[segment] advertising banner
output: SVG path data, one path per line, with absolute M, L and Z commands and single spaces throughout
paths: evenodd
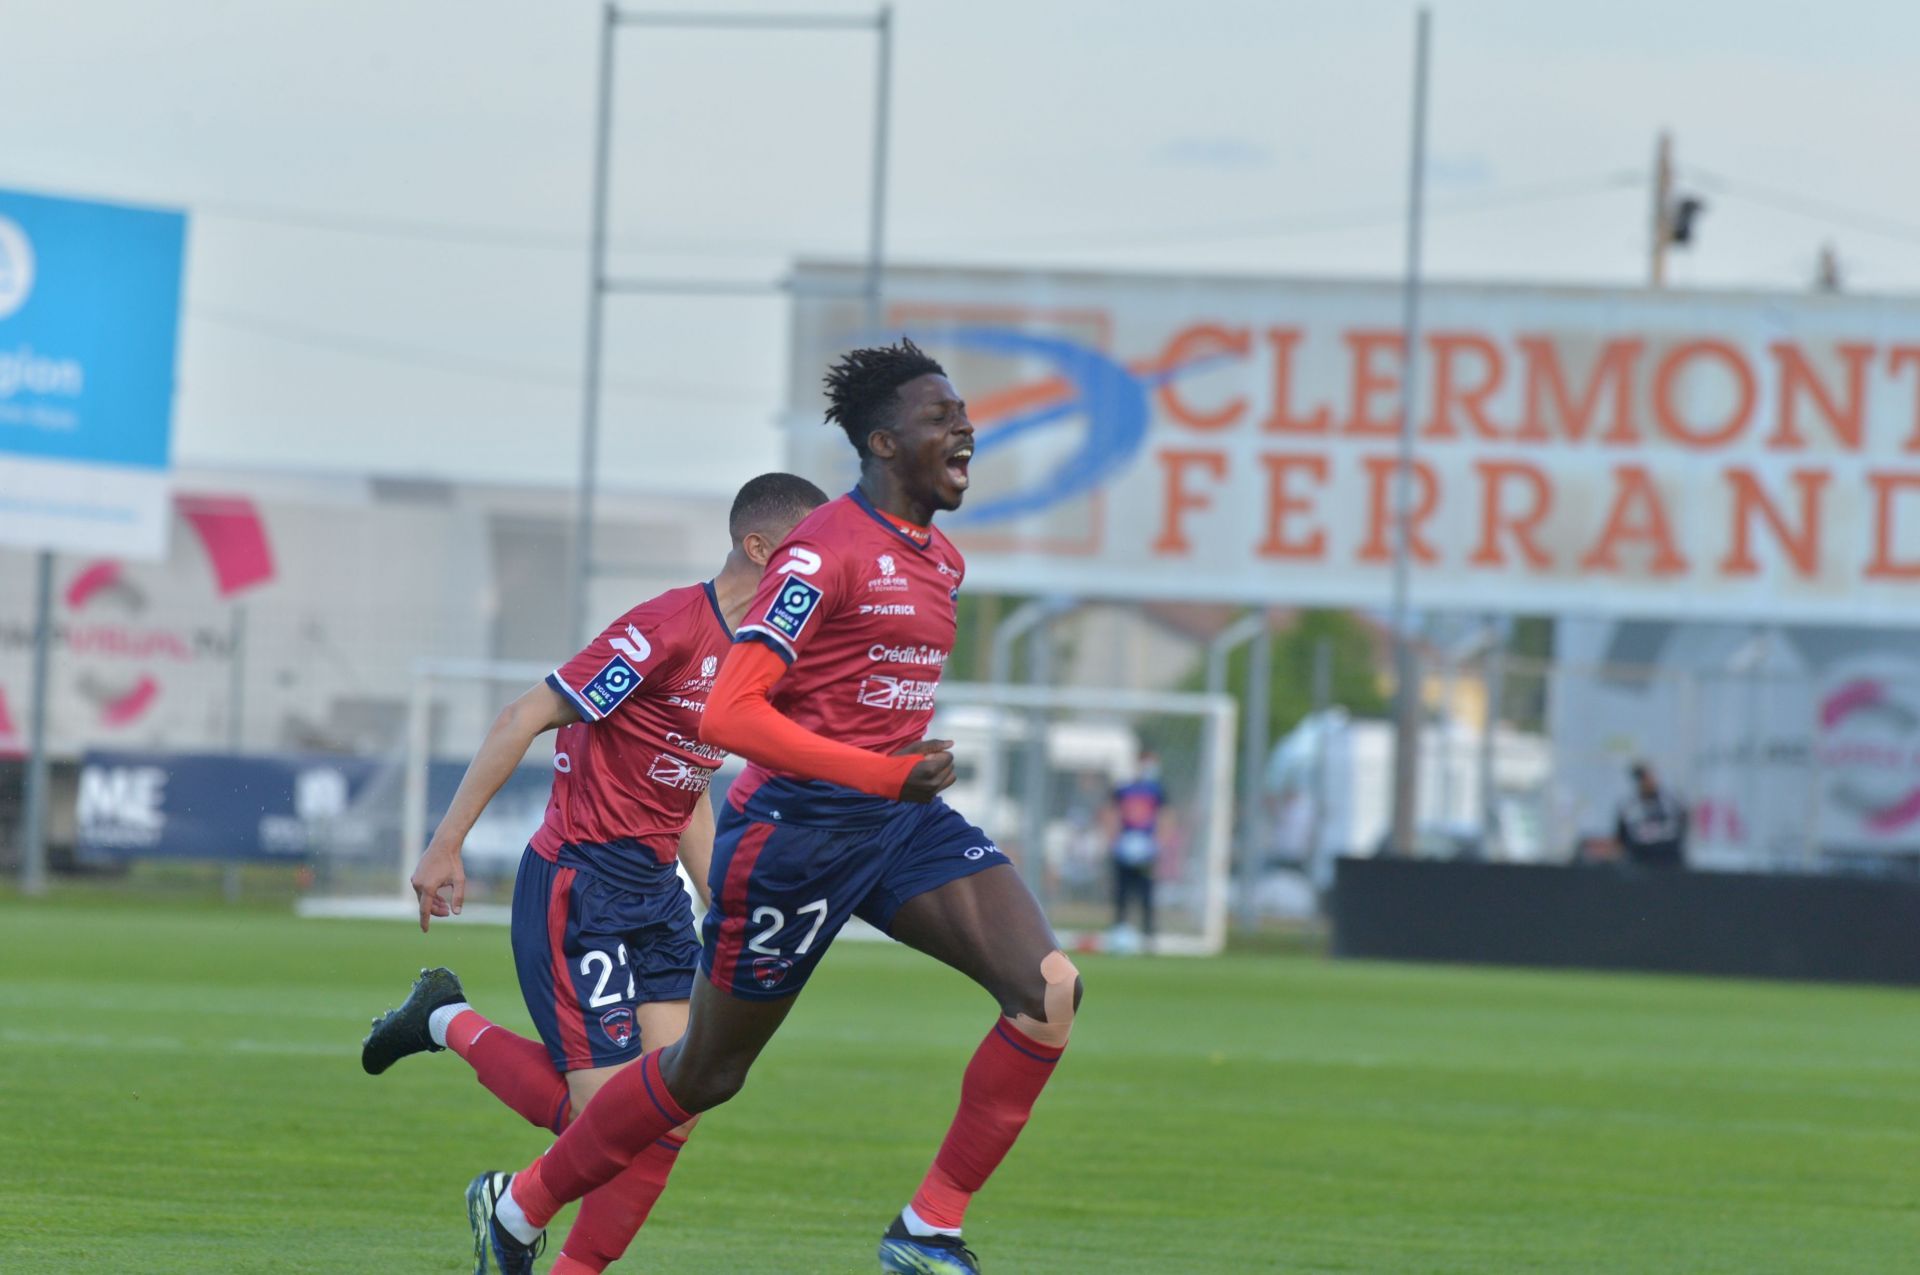
M 169 518 L 167 491 L 185 219 L 181 214 L 0 191 L 0 544 L 155 559 L 165 555 Z
M 78 854 L 88 861 L 134 858 L 227 859 L 297 862 L 322 853 L 340 859 L 399 859 L 401 769 L 391 762 L 343 756 L 91 751 L 82 758 L 76 812 Z M 551 783 L 551 764 L 528 764 L 517 768 L 466 841 L 469 865 L 512 865 L 543 817 Z M 430 826 L 445 813 L 466 767 L 464 761 L 436 760 L 429 768 L 428 803 Z
M 1920 305 L 1893 299 L 1435 285 L 1426 290 L 1416 369 L 1411 543 L 1413 604 L 1426 609 L 1908 624 L 1920 599 Z M 843 490 L 857 474 L 844 434 L 821 423 L 821 376 L 839 350 L 905 331 L 942 361 L 968 403 L 979 441 L 965 506 L 941 520 L 968 558 L 968 587 L 1020 593 L 1383 607 L 1389 597 L 1405 355 L 1397 285 L 902 269 L 890 273 L 883 331 L 868 330 L 847 270 L 808 266 L 797 277 L 789 439 L 793 467 Z
M 1550 682 L 1557 779 L 1582 836 L 1608 836 L 1616 807 L 1629 794 L 1628 763 L 1646 760 L 1692 812 L 1690 861 L 1699 866 L 1805 868 L 1920 854 L 1920 642 L 1903 632 L 1806 626 L 1687 625 L 1568 620 L 1557 626 L 1556 651 L 1562 663 Z

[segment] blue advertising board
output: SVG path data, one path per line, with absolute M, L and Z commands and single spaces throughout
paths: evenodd
M 81 763 L 76 808 L 77 852 L 82 861 L 95 862 L 132 858 L 223 859 L 298 862 L 323 853 L 341 859 L 382 859 L 404 854 L 409 862 L 424 847 L 400 848 L 400 770 L 391 762 L 328 755 L 189 753 L 99 750 L 86 752 Z M 469 863 L 511 868 L 543 817 L 553 772 L 549 764 L 530 764 L 517 768 L 466 841 Z M 435 760 L 428 771 L 429 827 L 447 810 L 467 764 L 461 761 Z
M 0 190 L 0 543 L 147 558 L 164 556 L 168 523 L 168 475 L 186 219 L 182 214 Z

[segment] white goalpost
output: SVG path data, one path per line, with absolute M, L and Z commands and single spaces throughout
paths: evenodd
M 1227 695 L 945 682 L 931 733 L 955 741 L 957 781 L 944 797 L 960 814 L 979 825 L 1024 875 L 1064 942 L 1077 950 L 1140 949 L 1171 955 L 1213 955 L 1225 945 L 1233 813 L 1235 704 Z M 403 729 L 340 823 L 339 835 L 317 837 L 312 887 L 296 905 L 301 916 L 413 919 L 418 909 L 409 884 L 410 873 L 474 748 L 500 707 L 551 671 L 542 665 L 484 661 L 431 661 L 417 665 Z M 552 771 L 550 738 L 542 736 L 469 838 L 465 854 L 469 885 L 462 923 L 503 923 L 510 918 L 511 888 L 521 851 L 542 819 Z M 1150 943 L 1137 909 L 1125 926 L 1115 926 L 1111 852 L 1114 789 L 1137 778 L 1144 752 L 1156 754 L 1168 800 L 1159 857 L 1151 867 L 1156 907 Z M 716 803 L 740 767 L 736 760 L 715 777 Z M 871 937 L 875 932 L 855 922 L 846 937 Z
M 314 886 L 296 902 L 296 914 L 306 917 L 415 920 L 419 909 L 410 884 L 412 870 L 458 779 L 494 716 L 513 698 L 551 673 L 550 666 L 520 662 L 468 660 L 428 660 L 415 662 L 402 731 L 380 758 L 380 775 L 357 796 L 347 817 L 358 825 L 350 835 L 320 837 L 314 864 Z M 550 737 L 536 739 L 507 788 L 490 805 L 467 842 L 465 856 L 470 886 L 460 922 L 504 924 L 510 920 L 512 881 L 522 850 L 544 816 L 545 796 L 552 772 Z
M 1223 950 L 1226 934 L 1233 812 L 1236 705 L 1227 695 L 1141 691 L 1119 688 L 942 683 L 933 729 L 937 737 L 954 739 L 958 780 L 945 796 L 961 814 L 981 826 L 1019 867 L 1065 943 L 1083 950 L 1145 943 L 1137 914 L 1124 928 L 1113 925 L 1113 790 L 1139 776 L 1143 753 L 1157 754 L 1168 800 L 1158 857 L 1149 869 L 1154 880 L 1156 927 L 1150 950 L 1168 955 L 1211 955 Z

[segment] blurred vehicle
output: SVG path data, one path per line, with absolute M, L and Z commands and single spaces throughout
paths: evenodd
M 1266 862 L 1298 868 L 1322 891 L 1331 885 L 1334 858 L 1344 855 L 1372 855 L 1384 849 L 1390 832 L 1393 768 L 1393 724 L 1382 720 L 1357 720 L 1338 707 L 1308 716 L 1273 747 L 1262 783 L 1271 829 Z M 1497 727 L 1491 752 L 1495 838 L 1487 838 L 1481 791 L 1482 743 L 1480 732 L 1453 722 L 1433 722 L 1423 728 L 1421 781 L 1416 816 L 1415 854 L 1421 857 L 1538 861 L 1548 854 L 1542 831 L 1552 760 L 1551 744 L 1541 735 Z

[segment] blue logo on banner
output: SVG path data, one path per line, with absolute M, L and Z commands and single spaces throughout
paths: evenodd
M 767 614 L 766 621 L 770 627 L 791 641 L 797 639 L 822 598 L 822 591 L 806 581 L 790 578 L 782 587 Z
M 168 464 L 185 218 L 177 214 L 0 191 L 0 454 L 161 470 Z
M 643 679 L 622 655 L 615 655 L 582 689 L 582 696 L 602 717 L 611 712 L 640 685 Z

